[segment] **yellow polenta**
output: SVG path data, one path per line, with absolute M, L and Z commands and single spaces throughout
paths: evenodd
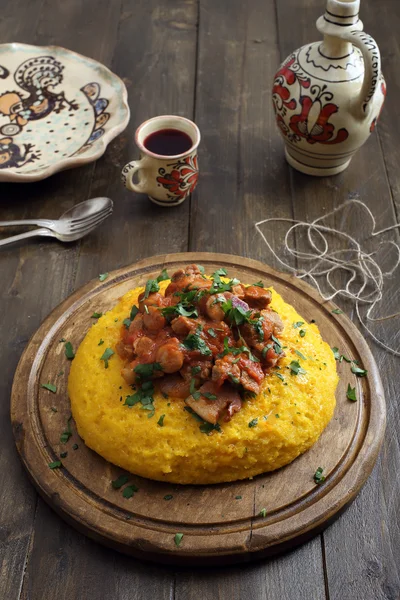
M 332 417 L 335 406 L 335 391 L 338 380 L 334 356 L 329 346 L 323 341 L 316 325 L 307 323 L 294 329 L 293 324 L 305 320 L 273 290 L 271 307 L 279 313 L 285 326 L 281 339 L 286 355 L 279 363 L 280 370 L 273 369 L 265 379 L 258 397 L 245 401 L 241 410 L 227 423 L 221 422 L 221 432 L 214 431 L 208 435 L 201 432 L 198 421 L 184 409 L 183 399 L 165 398 L 157 392 L 154 396 L 155 415 L 150 419 L 139 403 L 130 408 L 123 403 L 132 390 L 119 374 L 124 362 L 115 353 L 109 360 L 108 369 L 100 358 L 107 347 L 113 349 L 119 340 L 122 322 L 144 288 L 138 288 L 127 293 L 115 307 L 100 318 L 90 329 L 80 346 L 72 363 L 69 379 L 69 392 L 73 415 L 80 435 L 88 446 L 109 461 L 135 474 L 152 479 L 184 484 L 206 484 L 245 479 L 286 465 L 314 444 Z M 295 359 L 307 373 L 294 375 L 288 366 Z M 162 292 L 170 281 L 165 281 L 160 284 Z M 162 427 L 158 423 L 161 415 L 165 415 Z M 302 338 L 300 330 L 307 332 Z

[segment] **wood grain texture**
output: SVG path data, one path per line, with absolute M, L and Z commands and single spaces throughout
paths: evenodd
M 388 472 L 397 472 L 399 465 L 398 426 L 398 401 L 399 395 L 394 386 L 397 359 L 380 349 L 367 337 L 384 377 L 390 426 L 386 436 L 380 461 L 362 494 L 342 518 L 323 534 L 324 555 L 326 563 L 326 573 L 330 599 L 339 600 L 356 597 L 364 598 L 397 599 L 400 595 L 400 581 L 399 566 L 394 557 L 398 554 L 400 547 L 399 530 L 391 524 L 397 521 L 399 488 L 397 481 L 389 481 Z M 295 217 L 309 221 L 331 210 L 349 198 L 360 198 L 375 213 L 378 230 L 396 223 L 395 209 L 386 174 L 387 158 L 383 156 L 378 135 L 372 135 L 366 145 L 356 154 L 347 170 L 335 178 L 323 178 L 316 187 L 314 180 L 294 171 L 292 172 L 294 212 Z M 319 0 L 309 0 L 301 5 L 293 0 L 277 2 L 278 12 L 279 34 L 282 51 L 282 60 L 293 49 L 316 37 L 314 23 L 321 12 L 321 6 Z M 361 213 L 344 211 L 331 220 L 330 224 L 344 230 L 372 251 L 377 243 L 369 238 L 371 231 L 369 222 Z M 361 2 L 361 16 L 366 31 L 376 38 L 383 54 L 383 60 L 394 51 L 392 23 L 385 21 L 388 26 L 387 36 L 380 34 L 382 12 Z M 385 283 L 384 315 L 399 310 L 397 277 Z M 398 330 L 394 321 L 378 326 L 371 326 L 374 332 L 394 347 L 398 346 Z M 354 306 L 349 302 L 340 301 L 341 306 L 348 314 L 352 314 L 356 324 L 360 327 L 354 314 Z M 395 19 L 399 9 L 391 3 Z M 392 239 L 399 240 L 398 234 L 394 233 Z M 343 546 L 346 560 L 341 556 Z M 391 40 L 391 49 L 385 46 Z M 333 248 L 337 247 L 337 242 L 333 241 Z M 291 20 L 285 17 L 291 13 Z M 384 12 L 389 9 L 381 6 Z
M 17 447 L 30 476 L 44 499 L 71 524 L 91 537 L 121 551 L 160 562 L 195 565 L 247 561 L 290 548 L 319 531 L 351 502 L 372 469 L 382 440 L 385 423 L 385 407 L 378 372 L 366 344 L 349 320 L 342 315 L 332 315 L 332 304 L 322 301 L 316 292 L 296 278 L 273 271 L 261 263 L 240 257 L 213 253 L 164 254 L 112 273 L 104 284 L 97 280 L 79 290 L 52 312 L 29 342 L 18 367 L 13 388 L 11 414 Z M 136 477 L 132 480 L 141 490 L 130 503 L 113 489 L 110 483 L 121 471 L 85 447 L 74 431 L 68 446 L 60 443 L 61 432 L 65 429 L 70 410 L 67 394 L 68 365 L 60 339 L 68 339 L 76 349 L 89 328 L 93 309 L 104 312 L 114 305 L 127 291 L 152 279 L 165 267 L 170 273 L 192 262 L 203 264 L 208 274 L 222 267 L 230 269 L 230 274 L 245 282 L 261 279 L 276 289 L 306 320 L 315 319 L 325 340 L 332 346 L 341 345 L 343 353 L 359 361 L 368 372 L 368 378 L 357 380 L 346 363 L 341 363 L 335 416 L 316 445 L 284 469 L 250 480 L 212 486 L 173 486 Z M 325 485 L 315 486 L 312 477 L 318 463 L 324 465 L 326 476 Z M 358 402 L 352 405 L 346 398 L 347 384 L 356 385 Z M 52 470 L 47 466 L 68 448 L 61 470 Z M 57 395 L 42 389 L 41 383 L 57 382 Z M 184 542 L 177 550 L 173 536 L 178 530 L 184 534 Z M 167 505 L 163 497 L 173 490 L 174 499 Z M 71 451 L 71 443 L 79 443 L 78 451 Z M 264 518 L 258 514 L 263 507 L 267 511 Z M 241 502 L 233 501 L 239 495 Z

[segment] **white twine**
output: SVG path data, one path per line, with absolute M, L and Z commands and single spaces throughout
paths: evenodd
M 395 355 L 400 357 L 400 351 L 389 346 L 375 336 L 366 323 L 360 312 L 361 305 L 367 305 L 368 309 L 365 315 L 365 319 L 372 322 L 379 322 L 400 316 L 400 312 L 382 317 L 370 316 L 375 308 L 384 299 L 384 278 L 391 276 L 400 264 L 400 246 L 392 240 L 381 241 L 375 251 L 368 253 L 362 247 L 352 236 L 338 229 L 326 226 L 321 222 L 347 207 L 360 206 L 371 218 L 371 238 L 375 237 L 400 227 L 399 223 L 376 232 L 376 220 L 370 209 L 359 199 L 350 199 L 333 210 L 309 223 L 289 218 L 270 218 L 257 222 L 255 226 L 272 255 L 282 266 L 292 272 L 300 279 L 309 278 L 323 299 L 327 301 L 339 296 L 348 298 L 354 302 L 357 315 L 362 325 L 377 344 Z M 283 252 L 277 253 L 261 229 L 262 224 L 283 222 L 292 224 L 286 232 L 283 243 L 283 251 L 296 259 L 312 263 L 306 268 L 295 268 L 282 258 Z M 375 257 L 384 246 L 395 248 L 396 256 L 393 267 L 386 271 L 382 270 Z M 298 251 L 290 242 L 289 237 L 295 233 L 307 240 L 310 247 L 309 251 Z M 345 245 L 342 249 L 335 250 L 331 249 L 327 238 L 329 234 L 339 236 Z M 345 271 L 346 283 L 343 287 L 338 288 L 333 281 L 333 275 L 338 271 Z M 325 293 L 316 278 L 321 277 L 329 291 Z

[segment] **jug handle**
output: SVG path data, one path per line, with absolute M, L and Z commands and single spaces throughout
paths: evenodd
M 361 50 L 364 60 L 364 78 L 360 94 L 354 100 L 354 112 L 358 118 L 363 119 L 367 117 L 371 109 L 371 102 L 379 85 L 381 76 L 381 58 L 379 49 L 375 40 L 368 34 L 363 31 L 353 30 L 347 33 L 343 32 L 340 37 L 350 42 Z

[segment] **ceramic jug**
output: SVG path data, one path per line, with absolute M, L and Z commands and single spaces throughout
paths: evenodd
M 323 41 L 308 44 L 293 52 L 283 63 L 275 76 L 273 87 L 273 101 L 277 123 L 284 140 L 286 157 L 290 165 L 304 173 L 320 176 L 337 174 L 347 168 L 353 155 L 367 139 L 375 127 L 385 98 L 386 88 L 381 69 L 380 51 L 374 39 L 363 31 L 363 25 L 358 16 L 360 0 L 327 0 L 326 13 L 317 20 L 317 30 L 324 35 Z

